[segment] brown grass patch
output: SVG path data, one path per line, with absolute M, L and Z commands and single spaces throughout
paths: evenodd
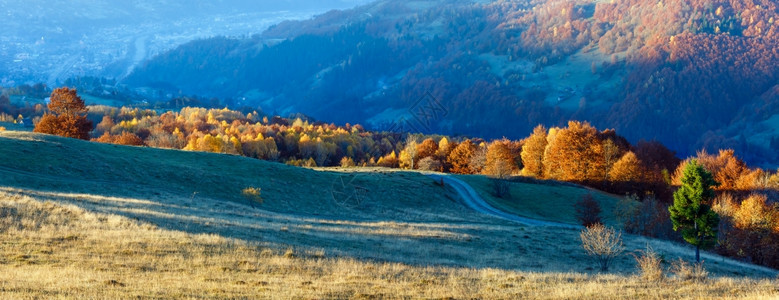
M 2 226 L 0 280 L 3 284 L 3 298 L 328 298 L 351 298 L 374 299 L 384 298 L 491 299 L 543 299 L 694 298 L 741 297 L 766 298 L 779 296 L 775 281 L 725 278 L 712 279 L 705 283 L 672 281 L 659 285 L 647 285 L 630 276 L 570 273 L 515 271 L 490 268 L 471 268 L 436 266 L 416 266 L 407 264 L 359 260 L 346 257 L 329 257 L 321 251 L 288 250 L 280 251 L 218 236 L 170 231 L 119 216 L 92 213 L 76 207 L 38 201 L 26 196 L 0 193 L 0 206 L 8 218 L 14 216 L 19 224 Z

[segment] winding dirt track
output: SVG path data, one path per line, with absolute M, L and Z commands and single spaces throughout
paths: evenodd
M 563 223 L 546 221 L 528 218 L 515 215 L 502 211 L 490 205 L 468 184 L 457 178 L 447 175 L 431 173 L 424 174 L 437 181 L 441 180 L 456 190 L 462 199 L 463 204 L 477 212 L 521 224 L 528 226 L 535 226 L 565 228 L 579 230 L 583 228 L 582 226 Z M 702 260 L 715 260 L 744 268 L 748 268 L 762 271 L 772 273 L 776 276 L 778 274 L 776 270 L 766 267 L 747 263 L 727 258 L 711 253 L 702 251 L 701 256 Z
M 507 220 L 529 226 L 536 226 L 557 227 L 575 229 L 581 229 L 582 226 L 556 222 L 538 220 L 519 216 L 507 213 L 496 208 L 487 203 L 484 199 L 480 197 L 476 191 L 468 184 L 459 179 L 450 176 L 438 174 L 425 174 L 437 181 L 443 179 L 444 183 L 454 188 L 461 197 L 464 205 L 478 212 Z

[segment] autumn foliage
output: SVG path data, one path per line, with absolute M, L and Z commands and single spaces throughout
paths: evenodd
M 76 89 L 60 88 L 52 92 L 48 106 L 49 112 L 45 114 L 34 128 L 34 132 L 50 134 L 73 138 L 89 140 L 89 133 L 92 129 L 92 122 L 85 117 L 88 110 L 83 100 L 77 94 Z
M 509 180 L 515 175 L 580 183 L 617 194 L 638 195 L 620 204 L 619 220 L 628 232 L 663 238 L 673 238 L 667 207 L 681 174 L 689 159 L 681 163 L 672 151 L 656 141 L 641 141 L 633 146 L 613 130 L 598 130 L 587 122 L 571 121 L 566 128 L 537 126 L 530 136 L 520 141 L 505 139 L 491 141 L 437 136 L 405 135 L 388 132 L 370 132 L 358 125 L 339 126 L 301 119 L 267 118 L 256 112 L 246 113 L 224 109 L 185 108 L 160 114 L 154 111 L 128 108 L 115 109 L 96 107 L 104 116 L 95 131 L 99 142 L 235 154 L 299 166 L 377 166 L 395 168 L 401 167 L 464 174 L 485 174 L 494 178 L 496 195 L 508 195 Z M 719 193 L 731 193 L 733 199 L 730 213 L 717 212 L 723 216 L 718 251 L 769 265 L 773 263 L 770 254 L 777 229 L 767 230 L 770 226 L 747 225 L 762 222 L 775 224 L 776 199 L 779 188 L 779 173 L 749 167 L 731 150 L 723 150 L 714 155 L 702 151 L 694 158 L 722 184 L 714 189 Z M 595 211 L 592 205 L 579 205 L 587 211 Z M 754 222 L 749 223 L 746 216 L 754 216 Z M 764 246 L 749 248 L 750 243 Z
M 595 201 L 591 194 L 586 194 L 578 201 L 574 205 L 576 213 L 576 217 L 580 222 L 583 226 L 588 227 L 598 224 L 602 224 L 601 215 L 600 217 L 601 209 L 599 203 Z

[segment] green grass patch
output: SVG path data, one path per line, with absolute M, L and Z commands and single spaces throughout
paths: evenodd
M 343 214 L 343 206 L 354 206 L 369 200 L 390 205 L 418 207 L 420 211 L 431 212 L 450 202 L 447 192 L 424 175 L 412 172 L 397 172 L 378 168 L 341 170 L 299 168 L 282 164 L 233 155 L 105 144 L 24 132 L 5 131 L 0 134 L 0 183 L 7 186 L 44 191 L 95 194 L 111 196 L 144 198 L 150 195 L 167 195 L 197 199 L 201 197 L 238 202 L 279 211 L 291 211 L 315 214 Z M 244 192 L 248 188 L 261 189 L 262 202 L 247 198 Z
M 616 221 L 613 212 L 616 204 L 621 198 L 610 194 L 580 186 L 550 182 L 530 183 L 510 182 L 510 198 L 495 198 L 493 185 L 489 178 L 479 175 L 457 175 L 457 177 L 469 184 L 492 206 L 507 212 L 530 218 L 574 224 L 578 224 L 575 215 L 574 204 L 587 194 L 592 194 L 593 198 L 600 204 L 602 211 L 601 216 L 604 222 L 609 225 L 615 225 Z

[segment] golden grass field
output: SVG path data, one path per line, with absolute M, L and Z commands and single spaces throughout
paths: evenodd
M 456 195 L 421 174 L 377 169 L 361 170 L 312 170 L 224 155 L 96 144 L 42 135 L 6 131 L 0 135 L 0 299 L 62 298 L 161 298 L 378 299 L 383 298 L 466 299 L 536 299 L 735 298 L 776 299 L 779 295 L 777 271 L 712 257 L 705 262 L 710 275 L 706 282 L 685 281 L 672 276 L 656 283 L 640 279 L 631 253 L 651 245 L 665 260 L 664 267 L 679 257 L 690 259 L 693 251 L 679 244 L 625 235 L 626 254 L 619 257 L 609 273 L 599 274 L 593 261 L 581 249 L 576 229 L 529 227 L 475 214 L 458 203 Z M 239 193 L 248 186 L 262 187 L 263 203 L 251 203 Z M 334 190 L 348 195 L 355 185 L 367 191 L 358 203 L 332 195 Z

